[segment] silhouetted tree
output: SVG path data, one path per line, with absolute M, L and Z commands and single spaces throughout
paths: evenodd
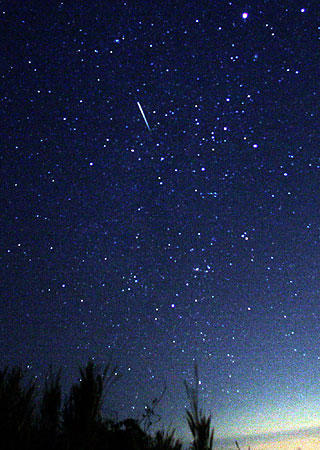
M 23 379 L 23 371 L 19 368 L 14 368 L 10 370 L 6 368 L 0 372 L 0 447 L 9 450 L 22 450 L 31 448 L 34 429 L 33 424 L 33 418 L 35 406 L 34 400 L 35 384 L 30 383 L 24 387 L 22 383 Z
M 61 381 L 61 371 L 54 375 L 50 369 L 50 372 L 46 379 L 40 405 L 39 432 L 39 443 L 42 448 L 50 449 L 54 449 L 58 446 L 61 421 L 61 400 L 62 396 Z

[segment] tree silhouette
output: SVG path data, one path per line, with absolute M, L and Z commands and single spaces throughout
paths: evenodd
M 53 449 L 57 446 L 59 437 L 61 418 L 61 400 L 62 396 L 61 381 L 61 370 L 55 376 L 50 369 L 50 372 L 46 379 L 40 405 L 39 431 L 39 438 L 42 448 Z
M 34 400 L 35 384 L 31 383 L 26 386 L 22 386 L 23 374 L 21 368 L 14 368 L 10 370 L 6 368 L 0 372 L 0 447 L 10 450 L 21 449 L 29 449 L 32 445 L 31 443 L 34 431 L 33 426 L 33 417 L 35 406 Z

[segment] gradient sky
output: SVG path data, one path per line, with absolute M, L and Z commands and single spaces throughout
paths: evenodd
M 50 364 L 63 367 L 66 379 L 74 378 L 78 366 L 93 357 L 100 365 L 112 358 L 121 376 L 106 407 L 122 416 L 140 417 L 144 407 L 167 386 L 167 392 L 158 409 L 163 422 L 184 430 L 186 397 L 183 380 L 192 380 L 194 360 L 198 361 L 203 407 L 212 414 L 217 436 L 273 432 L 320 425 L 320 296 L 320 176 L 319 125 L 320 9 L 316 2 L 304 1 L 64 1 L 1 1 L 0 69 L 1 73 L 1 260 L 0 345 L 3 364 L 18 364 L 42 378 Z M 146 126 L 137 102 L 141 105 L 152 132 Z

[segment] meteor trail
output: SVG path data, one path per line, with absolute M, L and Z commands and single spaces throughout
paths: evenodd
M 150 128 L 147 120 L 143 110 L 139 102 L 137 102 L 137 104 L 139 108 L 144 120 L 149 131 L 151 132 L 151 129 Z

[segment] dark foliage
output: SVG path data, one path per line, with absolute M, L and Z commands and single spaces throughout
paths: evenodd
M 155 415 L 154 408 L 160 400 L 154 399 L 151 407 L 144 413 L 140 422 L 129 418 L 119 422 L 102 417 L 102 408 L 105 397 L 111 385 L 115 380 L 115 370 L 109 363 L 101 374 L 93 363 L 89 362 L 85 368 L 80 368 L 80 380 L 72 386 L 69 394 L 62 407 L 62 392 L 60 371 L 56 374 L 50 373 L 46 379 L 39 401 L 35 397 L 35 383 L 24 383 L 24 373 L 18 368 L 10 370 L 6 368 L 0 372 L 0 447 L 9 450 L 127 450 L 181 450 L 182 444 L 174 438 L 174 432 L 169 433 L 159 432 L 153 437 L 144 429 L 150 426 Z
M 145 409 L 139 422 L 141 427 L 142 427 L 145 432 L 148 432 L 150 428 L 161 420 L 161 417 L 156 413 L 156 409 L 159 404 L 164 396 L 166 391 L 166 386 L 165 386 L 159 398 L 154 398 L 152 401 L 151 405 L 147 405 L 146 404 Z
M 14 368 L 10 371 L 6 368 L 0 372 L 0 448 L 5 448 L 9 450 L 13 450 L 17 449 L 22 450 L 32 448 L 34 430 L 33 425 L 35 404 L 34 399 L 35 386 L 34 383 L 27 385 L 22 385 L 23 377 L 22 369 Z
M 47 448 L 48 450 L 56 448 L 58 443 L 58 438 L 61 426 L 60 424 L 61 418 L 61 400 L 62 396 L 60 378 L 60 372 L 55 376 L 51 371 L 46 380 L 40 404 L 40 411 L 38 437 L 42 448 Z
M 182 443 L 174 437 L 174 430 L 170 432 L 158 431 L 155 436 L 154 441 L 154 449 L 157 450 L 165 450 L 169 449 L 176 450 L 181 450 L 182 448 Z
M 199 394 L 198 390 L 199 382 L 198 369 L 196 364 L 194 369 L 195 373 L 195 387 L 190 387 L 185 381 L 185 386 L 188 398 L 189 398 L 191 409 L 191 411 L 187 410 L 187 419 L 188 425 L 193 437 L 192 449 L 197 450 L 212 450 L 213 443 L 214 429 L 211 429 L 211 416 L 206 416 L 199 408 Z
M 101 410 L 103 400 L 104 382 L 107 376 L 108 368 L 101 374 L 95 373 L 95 368 L 93 363 L 90 361 L 85 369 L 80 369 L 81 378 L 79 383 L 72 386 L 70 395 L 64 406 L 62 423 L 64 440 L 68 443 L 67 447 L 73 449 L 93 449 L 97 444 L 97 438 L 102 421 Z

